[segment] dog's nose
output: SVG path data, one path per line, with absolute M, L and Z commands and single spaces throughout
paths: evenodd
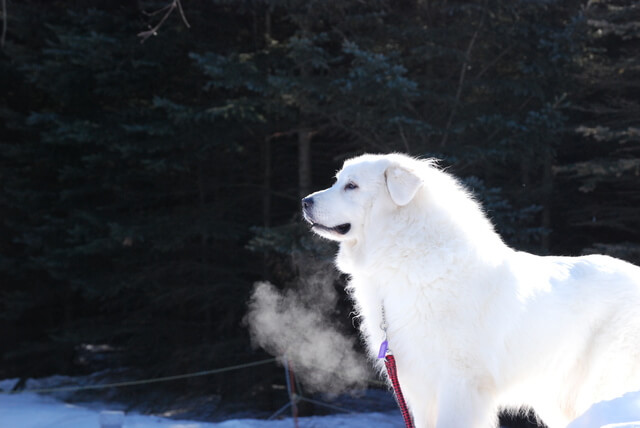
M 306 210 L 311 209 L 313 206 L 314 202 L 312 197 L 307 197 L 303 199 L 302 200 L 302 208 Z

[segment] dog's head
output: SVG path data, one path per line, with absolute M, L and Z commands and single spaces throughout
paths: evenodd
M 312 194 L 302 199 L 302 209 L 304 217 L 312 226 L 312 230 L 325 238 L 337 241 L 358 240 L 374 213 L 381 210 L 389 210 L 405 206 L 411 202 L 423 183 L 413 166 L 417 161 L 403 155 L 393 155 L 365 155 L 348 160 L 337 174 L 335 184 L 329 188 Z

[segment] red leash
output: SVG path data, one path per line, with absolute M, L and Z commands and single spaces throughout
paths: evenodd
M 392 383 L 396 398 L 402 414 L 405 424 L 407 428 L 415 428 L 412 418 L 404 398 L 398 379 L 397 374 L 397 370 L 394 356 L 391 354 L 387 354 L 385 358 L 385 364 L 387 369 L 387 373 Z
M 403 395 L 398 378 L 397 369 L 395 359 L 388 346 L 386 316 L 384 306 L 382 306 L 382 322 L 380 326 L 384 333 L 384 338 L 379 350 L 378 357 L 380 359 L 384 359 L 388 376 L 391 381 L 394 391 L 396 399 L 402 413 L 406 428 L 415 428 L 412 417 L 409 410 Z

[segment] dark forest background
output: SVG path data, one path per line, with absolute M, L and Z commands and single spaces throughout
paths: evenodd
M 144 33 L 159 24 L 172 0 L 144 1 L 87 0 L 83 1 L 8 0 L 0 61 L 0 378 L 86 373 L 107 368 L 127 368 L 127 375 L 154 376 L 208 369 L 263 358 L 266 354 L 252 346 L 243 318 L 254 281 L 269 280 L 281 287 L 294 287 L 300 274 L 291 254 L 327 255 L 333 245 L 312 238 L 298 215 L 300 196 L 328 186 L 345 158 L 364 152 L 402 151 L 418 156 L 435 156 L 474 190 L 503 236 L 513 247 L 541 254 L 607 253 L 640 264 L 640 4 L 618 0 L 395 0 L 183 0 L 184 20 L 176 7 L 154 34 Z M 281 370 L 276 366 L 247 373 L 195 379 L 162 386 L 182 394 L 214 393 L 233 400 L 266 394 Z M 350 326 L 348 301 L 339 313 Z

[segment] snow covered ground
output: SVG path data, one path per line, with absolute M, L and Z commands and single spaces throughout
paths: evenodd
M 0 395 L 0 428 L 98 428 L 100 410 L 66 403 L 47 397 L 31 393 L 19 393 L 21 394 Z M 125 418 L 124 428 L 290 428 L 294 426 L 291 419 L 275 420 L 271 421 L 252 419 L 238 419 L 215 423 L 176 420 L 133 413 L 127 413 Z M 371 413 L 346 414 L 300 418 L 299 428 L 323 427 L 366 428 L 378 427 L 383 428 L 403 428 L 403 423 L 399 412 Z
M 108 404 L 77 405 L 69 404 L 51 397 L 28 392 L 15 394 L 0 394 L 0 428 L 99 428 L 100 411 L 110 409 Z M 628 394 L 619 399 L 597 404 L 584 415 L 572 423 L 568 428 L 640 428 L 640 422 L 628 423 L 640 420 L 640 392 Z M 126 413 L 124 428 L 286 428 L 293 427 L 293 422 L 290 418 L 272 421 L 253 419 L 236 419 L 215 423 L 211 423 L 171 419 L 134 413 Z M 341 414 L 300 418 L 300 428 L 330 427 L 369 428 L 402 428 L 403 424 L 399 411 L 379 413 L 374 412 L 351 414 Z
M 606 426 L 608 428 L 640 428 L 640 391 L 626 394 L 622 397 L 615 400 L 595 404 L 590 410 L 570 424 L 568 428 L 597 428 Z

